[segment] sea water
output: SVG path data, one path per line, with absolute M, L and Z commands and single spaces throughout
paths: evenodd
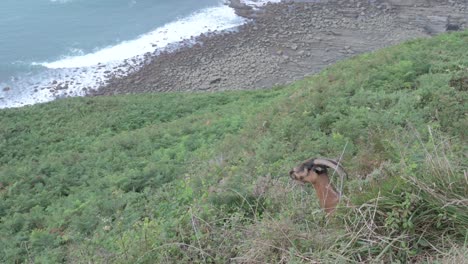
M 231 29 L 246 22 L 243 18 L 236 16 L 234 10 L 225 5 L 223 0 L 0 0 L 0 108 L 15 107 L 53 100 L 60 97 L 85 95 L 87 91 L 105 84 L 111 76 L 122 76 L 132 71 L 137 70 L 145 54 L 165 49 L 172 44 L 206 33 Z M 269 0 L 246 0 L 245 2 L 255 6 L 262 5 Z

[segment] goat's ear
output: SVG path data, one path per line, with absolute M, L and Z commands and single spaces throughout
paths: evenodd
M 313 170 L 318 174 L 320 174 L 326 172 L 326 168 L 325 168 L 321 166 L 316 166 L 312 168 L 314 169 Z

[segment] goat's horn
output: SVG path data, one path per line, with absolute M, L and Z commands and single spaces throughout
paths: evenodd
M 348 176 L 344 169 L 339 162 L 329 159 L 324 159 L 318 158 L 320 159 L 315 159 L 314 162 L 315 165 L 321 165 L 329 167 L 335 170 L 340 176 L 341 177 L 346 177 L 348 180 Z

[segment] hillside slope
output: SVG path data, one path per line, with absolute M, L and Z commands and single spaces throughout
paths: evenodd
M 407 43 L 347 60 L 287 87 L 277 87 L 269 90 L 213 93 L 172 93 L 69 99 L 28 107 L 0 111 L 0 263 L 32 262 L 37 263 L 277 263 L 411 261 L 456 261 L 467 257 L 468 187 L 466 176 L 468 73 L 468 31 Z M 350 177 L 343 190 L 356 207 L 341 209 L 333 219 L 326 219 L 315 198 L 312 188 L 298 186 L 287 177 L 288 170 L 301 160 L 315 156 L 342 157 Z

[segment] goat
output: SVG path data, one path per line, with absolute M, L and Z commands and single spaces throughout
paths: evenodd
M 318 158 L 312 158 L 301 163 L 289 172 L 291 178 L 298 181 L 306 183 L 311 183 L 315 189 L 319 200 L 320 207 L 326 211 L 327 215 L 331 215 L 335 211 L 336 207 L 340 200 L 340 193 L 336 191 L 336 190 L 331 183 L 327 172 L 327 168 L 333 168 L 342 178 L 347 177 L 347 174 L 339 162 L 330 159 Z

